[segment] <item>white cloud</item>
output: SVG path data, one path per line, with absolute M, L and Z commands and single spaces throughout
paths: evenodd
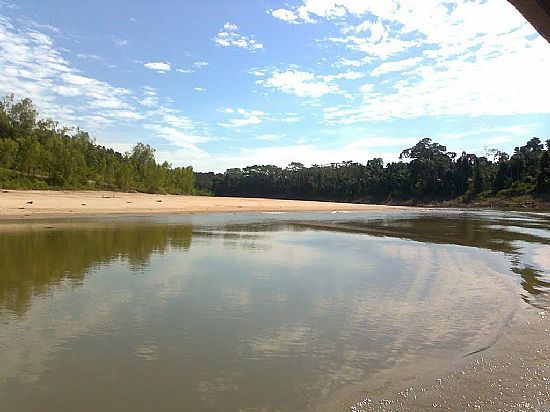
M 340 67 L 359 67 L 369 63 L 373 61 L 371 57 L 364 57 L 360 59 L 354 59 L 342 58 L 335 62 L 333 66 Z
M 262 69 L 253 69 L 249 71 L 249 73 L 257 77 L 262 77 L 266 75 L 267 71 L 268 70 Z
M 257 125 L 261 124 L 265 119 L 267 115 L 265 112 L 257 110 L 248 110 L 241 108 L 234 109 L 232 108 L 226 108 L 219 110 L 222 112 L 233 115 L 238 115 L 230 119 L 224 123 L 220 123 L 220 126 L 231 128 L 241 128 L 246 126 Z
M 276 18 L 284 21 L 291 24 L 312 23 L 316 22 L 310 15 L 305 7 L 300 7 L 295 10 L 283 9 L 282 8 L 268 11 L 269 14 Z
M 494 145 L 506 143 L 510 142 L 513 139 L 509 136 L 495 136 L 485 140 L 485 143 L 488 145 Z
M 274 9 L 276 10 L 271 10 L 270 13 L 271 14 L 276 18 L 287 22 L 296 24 L 299 23 L 299 16 L 294 13 L 293 11 L 285 9 Z
M 194 69 L 186 68 L 179 68 L 175 69 L 177 73 L 188 74 L 193 73 L 196 71 L 193 69 L 199 70 L 210 65 L 210 63 L 206 61 L 198 61 L 191 64 Z
M 288 94 L 292 94 L 301 97 L 319 98 L 327 94 L 334 93 L 342 93 L 337 85 L 326 81 L 322 76 L 318 76 L 311 72 L 307 72 L 294 69 L 283 71 L 274 71 L 268 78 L 256 80 L 256 83 L 268 88 L 273 88 Z
M 294 113 L 286 113 L 285 116 L 280 120 L 284 123 L 295 123 L 300 121 L 300 118 Z
M 371 58 L 385 59 L 399 54 L 419 45 L 418 40 L 404 40 L 394 37 L 390 37 L 389 33 L 385 33 L 381 38 L 375 37 L 360 37 L 355 35 L 351 35 L 344 37 L 333 37 L 328 39 L 329 42 L 337 44 L 343 44 L 348 48 L 355 51 L 363 52 L 367 54 L 367 59 Z
M 190 118 L 181 114 L 177 110 L 165 107 L 159 107 L 158 109 L 150 113 L 152 118 L 158 118 L 162 124 L 166 124 L 174 128 L 184 130 L 188 132 L 192 131 L 194 127 L 193 123 Z
M 386 0 L 372 1 L 350 0 L 303 0 L 299 6 L 286 10 L 297 18 L 293 21 L 308 22 L 319 20 L 343 20 L 341 32 L 345 36 L 327 38 L 328 43 L 343 44 L 348 48 L 378 58 L 385 59 L 419 46 L 428 47 L 441 56 L 459 55 L 471 48 L 486 45 L 490 49 L 495 50 L 492 44 L 502 35 L 527 27 L 530 33 L 535 33 L 517 11 L 507 2 L 499 0 L 456 0 L 452 4 L 446 0 L 419 1 L 415 0 Z M 349 24 L 347 19 L 351 16 L 367 18 L 363 22 L 355 26 Z
M 496 136 L 504 135 L 515 138 L 524 138 L 531 135 L 539 128 L 539 125 L 532 123 L 526 123 L 528 124 L 523 124 L 511 126 L 495 127 L 480 127 L 461 132 L 455 132 L 442 135 L 440 136 L 447 140 L 453 140 L 467 138 L 480 138 L 484 136 L 491 136 L 492 138 Z M 482 143 L 488 143 L 487 141 Z
M 198 143 L 203 143 L 209 140 L 207 137 L 202 136 L 198 136 L 180 129 L 163 124 L 146 124 L 144 127 L 154 132 L 156 136 L 161 138 L 171 143 L 175 146 L 188 152 L 192 153 L 196 156 L 203 157 L 207 156 L 206 152 L 197 146 Z
M 278 115 L 271 115 L 263 111 L 257 110 L 249 110 L 241 108 L 227 108 L 221 108 L 217 111 L 228 115 L 229 119 L 223 123 L 219 123 L 220 126 L 228 128 L 234 128 L 236 129 L 248 126 L 256 126 L 268 121 L 280 122 L 289 124 L 299 122 L 300 119 L 296 113 L 289 112 Z M 272 135 L 263 133 L 264 138 L 257 138 L 260 140 L 273 140 L 266 137 Z M 282 136 L 281 134 L 276 136 Z
M 336 73 L 338 74 L 331 75 L 327 75 L 321 76 L 321 77 L 325 82 L 330 83 L 336 80 L 356 80 L 364 77 L 366 75 L 365 74 L 361 72 L 351 71 L 347 71 L 349 72 Z
M 277 12 L 278 16 L 290 16 L 293 23 L 308 23 L 322 21 L 337 21 L 341 34 L 320 40 L 321 44 L 343 49 L 347 54 L 339 53 L 339 59 L 332 64 L 336 67 L 361 67 L 370 64 L 372 77 L 398 72 L 402 74 L 384 80 L 383 87 L 374 86 L 371 82 L 358 88 L 363 98 L 361 104 L 350 104 L 324 111 L 325 122 L 336 124 L 426 116 L 462 115 L 467 116 L 549 113 L 550 107 L 545 100 L 550 93 L 550 83 L 544 81 L 550 71 L 550 47 L 508 2 L 499 0 L 457 0 L 451 3 L 446 0 L 419 1 L 415 0 L 387 0 L 371 1 L 349 0 L 302 0 L 297 6 Z M 364 20 L 355 25 L 348 23 L 353 19 Z
M 154 132 L 155 136 L 164 140 L 177 147 L 180 153 L 187 153 L 187 158 L 183 157 L 175 163 L 179 164 L 183 158 L 187 162 L 189 157 L 198 158 L 205 158 L 209 155 L 202 149 L 197 146 L 212 140 L 212 138 L 204 134 L 198 133 L 196 125 L 190 118 L 182 114 L 177 110 L 161 106 L 161 107 L 148 113 L 148 116 L 151 121 L 144 124 L 145 128 Z M 163 157 L 163 159 L 168 160 L 172 163 L 176 159 L 172 158 Z
M 407 59 L 383 63 L 370 72 L 372 76 L 378 76 L 390 73 L 406 70 L 416 66 L 423 61 L 423 57 L 415 57 Z
M 13 3 L 3 0 L 1 0 L 0 3 L 0 9 L 4 8 L 12 10 L 18 10 L 20 7 L 17 5 Z
M 425 65 L 417 67 L 411 74 L 417 75 L 417 80 L 411 81 L 401 79 L 393 83 L 393 89 L 385 93 L 376 93 L 370 85 L 360 89 L 363 93 L 363 103 L 357 107 L 342 107 L 335 111 L 325 112 L 325 120 L 330 123 L 344 124 L 396 118 L 414 118 L 422 116 L 464 115 L 469 116 L 550 113 L 550 108 L 545 97 L 550 95 L 550 84 L 541 81 L 550 70 L 550 49 L 544 44 L 534 44 L 524 49 L 506 50 L 505 54 L 487 59 L 481 58 L 474 61 L 454 60 L 431 66 Z
M 231 47 L 231 46 L 248 50 L 248 51 L 253 52 L 264 48 L 263 44 L 258 42 L 254 39 L 247 36 L 242 35 L 239 31 L 239 27 L 233 23 L 227 22 L 223 27 L 216 35 L 213 39 L 216 45 L 226 47 Z
M 142 64 L 147 68 L 156 71 L 159 73 L 165 73 L 171 70 L 171 64 L 166 62 L 149 62 Z
M 371 83 L 368 83 L 364 84 L 359 87 L 359 91 L 365 94 L 369 93 L 373 91 L 375 87 L 375 85 Z
M 262 134 L 257 137 L 257 140 L 266 141 L 273 141 L 278 139 L 282 136 L 279 134 Z
M 156 151 L 155 156 L 158 162 L 166 161 L 173 166 L 184 166 L 191 165 L 196 170 L 196 165 L 201 164 L 206 164 L 215 163 L 215 159 L 212 159 L 208 152 L 207 152 L 196 147 L 194 148 L 180 148 L 168 150 L 160 149 Z
M 126 122 L 130 117 L 130 113 L 136 111 L 130 106 L 131 92 L 127 89 L 113 86 L 108 83 L 83 75 L 66 60 L 55 46 L 51 37 L 34 30 L 17 30 L 8 18 L 0 17 L 0 94 L 15 93 L 17 97 L 30 97 L 40 110 L 41 115 L 54 118 L 65 124 L 73 125 L 78 124 L 93 129 L 117 121 Z M 100 117 L 95 117 L 89 113 L 93 113 Z M 134 118 L 139 115 L 134 112 Z M 100 108 L 101 114 L 97 113 Z
M 147 86 L 146 86 L 144 87 L 143 88 L 143 97 L 140 99 L 138 99 L 138 102 L 144 106 L 148 107 L 152 107 L 159 106 L 159 98 L 157 93 L 155 89 L 151 87 Z
M 239 29 L 239 28 L 236 24 L 228 22 L 226 22 L 223 27 L 223 30 L 228 31 L 238 31 Z
M 274 17 L 283 16 L 290 16 L 296 20 L 302 22 L 308 22 L 312 23 L 318 21 L 315 19 L 342 19 L 349 15 L 357 17 L 369 14 L 388 19 L 402 11 L 407 11 L 415 7 L 416 0 L 402 0 L 398 2 L 391 0 L 368 1 L 360 0 L 303 0 L 300 6 L 290 9 L 279 9 Z M 417 6 L 425 10 L 435 5 L 444 4 L 443 0 L 426 1 L 427 6 Z
M 94 54 L 89 54 L 79 53 L 75 55 L 79 58 L 87 60 L 91 60 L 101 62 L 103 61 L 103 58 L 99 56 Z
M 194 87 L 194 90 L 200 92 L 204 92 L 205 90 L 204 88 L 200 87 Z
M 130 43 L 128 40 L 120 38 L 116 36 L 111 36 L 110 38 L 113 44 L 120 47 L 124 47 L 130 44 Z

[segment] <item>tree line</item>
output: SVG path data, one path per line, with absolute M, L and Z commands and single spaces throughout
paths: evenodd
M 512 155 L 495 149 L 487 150 L 486 157 L 464 152 L 459 155 L 448 151 L 446 147 L 427 138 L 420 140 L 416 145 L 401 152 L 400 161 L 386 164 L 379 158 L 370 159 L 364 164 L 349 161 L 306 167 L 301 163 L 294 162 L 283 168 L 272 165 L 259 165 L 228 169 L 224 174 L 196 173 L 196 188 L 222 196 L 269 197 L 291 199 L 361 202 L 407 203 L 413 201 L 442 201 L 459 198 L 465 201 L 494 197 L 510 198 L 528 195 L 548 197 L 550 190 L 550 140 L 546 140 L 546 146 L 535 136 L 523 146 L 516 147 Z
M 87 132 L 77 129 L 73 130 L 59 127 L 58 123 L 50 119 L 39 119 L 38 113 L 30 99 L 23 99 L 16 102 L 12 96 L 7 96 L 0 103 L 0 187 L 17 189 L 18 188 L 43 189 L 50 188 L 115 190 L 157 193 L 189 194 L 194 192 L 194 181 L 195 177 L 192 167 L 173 167 L 167 162 L 160 164 L 155 161 L 155 151 L 151 146 L 138 142 L 130 152 L 123 154 L 95 143 Z
M 539 138 L 533 137 L 522 146 L 516 147 L 511 155 L 496 149 L 487 150 L 485 157 L 463 152 L 459 155 L 428 138 L 401 152 L 399 161 L 386 164 L 379 158 L 368 160 L 365 164 L 348 161 L 307 167 L 295 161 L 284 168 L 272 165 L 260 165 L 229 169 L 224 173 L 194 173 L 192 167 L 172 167 L 166 162 L 160 164 L 155 161 L 155 150 L 150 146 L 138 142 L 130 152 L 123 154 L 95 143 L 88 133 L 78 129 L 62 128 L 52 119 L 40 119 L 30 98 L 15 102 L 13 96 L 7 96 L 0 103 L 0 188 L 38 188 L 95 189 L 182 194 L 210 194 L 220 196 L 263 197 L 291 199 L 360 202 L 409 203 L 417 201 L 471 200 L 495 197 L 508 198 L 526 196 L 534 196 L 548 199 L 550 192 L 550 139 L 543 144 Z

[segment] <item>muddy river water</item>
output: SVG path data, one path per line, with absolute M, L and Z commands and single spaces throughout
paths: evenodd
M 448 210 L 336 213 L 233 214 L 8 222 L 0 222 L 0 411 L 261 411 L 422 410 L 426 408 L 544 410 L 548 404 L 550 276 L 550 214 Z

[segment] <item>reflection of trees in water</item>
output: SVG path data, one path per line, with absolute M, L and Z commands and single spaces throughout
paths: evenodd
M 193 229 L 192 225 L 117 225 L 101 227 L 96 229 L 81 229 L 45 230 L 11 233 L 0 233 L 0 267 L 2 271 L 0 278 L 0 310 L 5 309 L 20 314 L 25 312 L 33 295 L 47 292 L 51 285 L 67 280 L 77 283 L 83 280 L 89 270 L 99 265 L 108 263 L 119 258 L 127 260 L 133 269 L 148 265 L 151 253 L 164 253 L 168 246 L 184 250 L 190 249 Z
M 544 279 L 544 272 L 522 262 L 522 248 L 518 242 L 534 243 L 550 245 L 550 238 L 537 235 L 537 230 L 549 231 L 550 225 L 550 219 L 543 217 L 535 218 L 531 220 L 517 219 L 484 218 L 463 216 L 455 217 L 430 216 L 408 219 L 397 219 L 362 221 L 332 222 L 299 222 L 294 224 L 298 230 L 307 229 L 353 233 L 363 233 L 373 236 L 398 238 L 428 243 L 447 244 L 481 248 L 512 255 L 511 263 L 513 272 L 521 276 L 523 289 L 532 297 L 543 294 L 547 295 L 550 290 L 550 282 Z M 526 302 L 535 304 L 529 297 L 525 297 Z M 513 230 L 509 226 L 524 229 L 523 231 Z
M 237 249 L 253 251 L 267 251 L 271 250 L 271 245 L 269 236 L 264 233 L 270 232 L 274 232 L 282 229 L 281 224 L 267 223 L 269 224 L 260 223 L 262 224 L 246 224 L 240 225 L 230 224 L 218 226 L 212 228 L 194 229 L 193 234 L 194 240 L 222 240 L 224 248 L 231 249 Z
M 550 307 L 550 282 L 544 278 L 544 273 L 536 269 L 532 266 L 522 264 L 518 259 L 514 262 L 515 266 L 511 270 L 522 278 L 521 283 L 522 287 L 526 293 L 522 297 L 525 302 L 542 309 Z
M 163 253 L 169 246 L 185 250 L 190 248 L 192 235 L 198 239 L 222 239 L 226 248 L 237 247 L 262 251 L 269 250 L 270 244 L 262 233 L 290 229 L 296 231 L 313 230 L 362 233 L 374 236 L 398 238 L 430 243 L 468 246 L 506 253 L 513 256 L 511 270 L 522 277 L 522 285 L 528 296 L 547 295 L 550 283 L 539 270 L 522 262 L 521 242 L 550 245 L 550 238 L 538 236 L 536 230 L 547 231 L 550 225 L 549 218 L 535 217 L 524 219 L 504 219 L 491 217 L 467 216 L 446 217 L 430 215 L 412 218 L 351 221 L 275 221 L 234 223 L 196 230 L 190 225 L 132 224 L 95 227 L 91 229 L 79 228 L 8 233 L 0 233 L 0 309 L 6 309 L 18 313 L 24 313 L 33 295 L 47 292 L 50 285 L 66 280 L 79 283 L 90 269 L 120 258 L 127 260 L 133 270 L 147 266 L 152 253 Z M 509 230 L 511 226 L 527 229 L 523 231 Z
M 295 223 L 300 227 L 305 227 L 313 229 L 354 233 L 363 233 L 374 236 L 400 238 L 422 242 L 442 244 L 450 244 L 473 247 L 508 253 L 518 253 L 517 241 L 534 242 L 550 245 L 548 238 L 540 237 L 533 234 L 507 230 L 505 226 L 499 227 L 495 225 L 515 225 L 520 226 L 520 222 L 506 222 L 476 219 L 467 217 L 449 218 L 431 216 L 424 218 L 376 220 L 369 221 L 327 222 L 305 222 Z
M 525 291 L 533 295 L 544 293 L 545 289 L 550 289 L 550 282 L 542 280 L 540 276 L 540 272 L 531 266 L 528 265 L 522 268 L 519 267 L 513 268 L 514 273 L 519 274 L 522 278 L 522 285 Z

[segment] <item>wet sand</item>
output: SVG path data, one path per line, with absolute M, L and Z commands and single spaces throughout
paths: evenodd
M 318 407 L 319 412 L 338 411 L 407 411 L 440 410 L 499 410 L 550 411 L 550 319 L 548 311 L 532 309 L 515 318 L 502 335 L 491 347 L 478 353 L 454 361 L 444 368 L 439 367 L 429 359 L 419 360 L 412 364 L 386 372 L 382 372 L 361 386 L 354 389 L 350 388 L 332 401 Z
M 0 219 L 18 219 L 116 215 L 148 215 L 227 212 L 280 212 L 319 211 L 375 211 L 404 208 L 391 206 L 310 201 L 282 200 L 274 199 L 162 195 L 135 193 L 104 192 L 94 191 L 22 191 L 6 190 L 0 192 Z
M 408 360 L 403 358 L 394 366 L 376 373 L 367 380 L 345 388 L 327 401 L 321 401 L 316 408 L 316 412 L 353 411 L 422 411 L 430 409 L 445 410 L 493 410 L 550 411 L 550 296 L 544 293 L 529 297 L 530 304 L 522 300 L 514 304 L 510 301 L 502 301 L 502 309 L 509 309 L 512 315 L 503 319 L 502 326 L 495 337 L 488 336 L 487 343 L 469 352 L 465 347 L 465 355 L 459 358 L 430 356 Z M 522 295 L 521 287 L 503 273 L 494 277 L 495 284 L 508 284 L 509 290 L 516 295 Z M 460 267 L 454 262 L 449 266 L 454 268 L 452 276 L 458 276 L 462 273 L 482 273 L 485 278 L 489 273 L 486 268 Z M 536 260 L 546 272 L 549 268 L 546 259 Z M 479 334 L 490 329 L 486 323 L 479 323 Z M 541 246 L 540 250 L 546 257 L 550 249 L 546 246 Z

